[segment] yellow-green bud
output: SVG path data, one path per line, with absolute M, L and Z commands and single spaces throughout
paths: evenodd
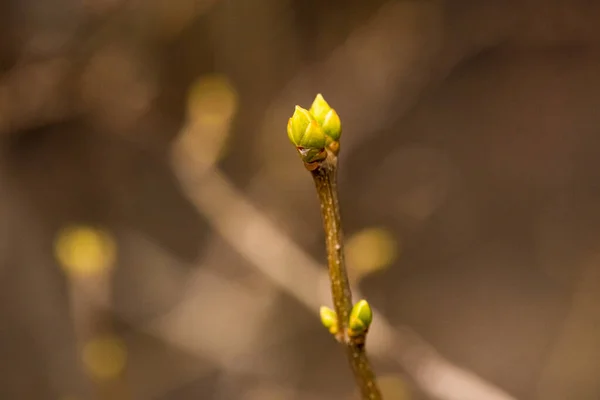
M 289 139 L 296 147 L 301 156 L 302 160 L 306 163 L 311 163 L 325 158 L 326 154 L 324 150 L 326 143 L 326 136 L 318 123 L 307 110 L 297 105 L 293 116 L 288 120 L 287 131 Z
M 352 337 L 362 335 L 366 333 L 372 321 L 372 311 L 370 306 L 366 300 L 359 300 L 353 307 L 350 314 L 348 325 L 348 334 Z
M 316 96 L 309 110 L 310 114 L 312 115 L 315 120 L 321 124 L 323 123 L 326 114 L 332 109 L 329 104 L 325 101 L 324 97 L 319 92 Z
M 289 119 L 287 129 L 289 139 L 296 147 L 300 147 L 308 149 L 323 149 L 325 146 L 325 136 L 320 126 L 308 111 L 300 106 L 296 106 L 293 116 Z
M 310 113 L 323 129 L 324 133 L 333 141 L 339 141 L 341 134 L 341 121 L 336 111 L 330 107 L 321 94 L 317 94 L 310 108 Z
M 332 140 L 336 142 L 340 140 L 342 130 L 341 127 L 341 121 L 339 116 L 335 110 L 332 108 L 326 116 L 322 124 L 322 128 L 325 134 Z
M 326 327 L 333 336 L 338 333 L 338 327 L 337 316 L 335 311 L 325 306 L 321 306 L 320 311 L 320 316 L 322 324 Z

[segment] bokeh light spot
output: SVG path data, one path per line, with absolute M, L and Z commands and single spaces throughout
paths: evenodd
M 398 242 L 394 237 L 391 232 L 383 228 L 373 227 L 361 231 L 353 235 L 347 240 L 346 249 L 346 256 L 350 275 L 352 280 L 355 281 L 370 273 L 383 269 L 387 267 L 394 262 L 399 252 L 399 246 Z
M 71 226 L 59 231 L 55 243 L 55 256 L 61 266 L 67 274 L 77 276 L 88 276 L 95 275 L 113 266 L 116 256 L 116 244 L 114 239 L 108 232 L 90 227 L 86 226 Z
M 114 379 L 124 370 L 127 359 L 127 354 L 126 347 L 122 341 L 116 336 L 105 336 L 92 339 L 84 346 L 82 358 L 86 370 L 94 379 L 103 380 Z
M 216 74 L 203 76 L 199 78 L 191 85 L 188 100 L 188 115 L 191 120 L 217 124 L 222 123 L 230 118 L 236 110 L 238 98 L 236 92 L 226 76 Z
M 195 170 L 212 165 L 222 158 L 226 153 L 231 121 L 238 107 L 238 95 L 226 76 L 218 74 L 200 76 L 190 87 L 187 105 L 187 122 L 180 136 L 175 148 L 183 154 L 188 161 L 194 163 L 187 166 Z

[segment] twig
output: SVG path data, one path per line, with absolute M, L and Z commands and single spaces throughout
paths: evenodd
M 365 400 L 380 400 L 382 396 L 377 386 L 375 377 L 366 353 L 365 346 L 367 333 L 372 320 L 372 310 L 366 301 L 362 300 L 353 306 L 351 291 L 344 259 L 343 236 L 337 189 L 337 156 L 340 146 L 339 141 L 341 134 L 341 122 L 338 115 L 327 103 L 322 96 L 318 93 L 309 111 L 297 106 L 294 114 L 289 120 L 287 129 L 289 138 L 295 146 L 305 166 L 312 174 L 321 205 L 321 210 L 326 239 L 328 266 L 332 296 L 335 311 L 322 306 L 321 313 L 321 320 L 339 342 L 346 347 L 347 355 L 357 383 Z
M 195 152 L 194 148 L 183 146 L 174 158 L 174 167 L 187 195 L 201 214 L 205 216 L 212 228 L 248 262 L 248 267 L 254 268 L 270 281 L 309 310 L 315 311 L 332 296 L 328 287 L 325 291 L 324 283 L 330 281 L 321 264 L 311 257 L 238 189 L 219 169 L 204 164 L 184 154 Z M 514 397 L 468 370 L 447 360 L 413 331 L 406 328 L 397 328 L 382 314 L 373 309 L 374 318 L 378 321 L 369 332 L 369 352 L 371 357 L 392 361 L 405 371 L 428 397 L 437 400 L 516 400 Z M 231 368 L 226 357 L 204 349 L 205 343 L 198 341 L 196 336 L 182 335 L 179 326 L 164 316 L 143 327 L 145 331 L 186 352 L 202 357 L 209 356 L 211 360 L 224 368 Z M 189 307 L 189 312 L 181 313 L 180 318 L 188 322 L 199 319 L 194 307 Z M 255 370 L 248 370 L 252 364 L 239 364 L 235 366 L 246 373 L 253 374 Z M 181 301 L 181 307 L 192 302 L 196 297 L 192 296 Z M 265 237 L 269 240 L 270 246 L 264 247 Z M 353 294 L 361 293 L 355 286 L 352 290 Z
M 343 236 L 337 189 L 337 156 L 330 152 L 327 158 L 311 171 L 320 201 L 323 221 L 326 237 L 326 243 L 328 263 L 334 307 L 337 315 L 337 329 L 336 338 L 347 346 L 347 354 L 357 382 L 365 399 L 374 400 L 381 399 L 381 395 L 375 381 L 375 377 L 366 353 L 364 343 L 364 337 L 346 337 L 347 325 L 352 307 L 352 296 L 346 270 L 344 257 Z
M 337 330 L 336 337 L 340 342 L 344 342 L 344 334 L 352 307 L 352 297 L 346 272 L 343 248 L 343 236 L 337 191 L 337 174 L 336 157 L 332 155 L 322 162 L 318 167 L 311 171 L 320 201 L 324 228 L 326 236 L 326 246 L 331 288 L 334 306 L 337 316 Z
M 364 335 L 354 336 L 346 335 L 352 306 L 352 297 L 345 264 L 344 256 L 343 235 L 337 189 L 337 156 L 329 152 L 327 158 L 311 171 L 321 205 L 321 209 L 326 239 L 326 244 L 329 272 L 333 302 L 337 317 L 337 328 L 336 339 L 346 346 L 347 355 L 355 377 L 364 399 L 375 400 L 381 399 L 381 394 L 376 384 L 375 377 L 366 353 L 364 343 Z

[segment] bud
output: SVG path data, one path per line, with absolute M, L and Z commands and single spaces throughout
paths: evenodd
M 329 104 L 325 101 L 324 97 L 319 92 L 316 96 L 309 110 L 310 113 L 313 117 L 320 124 L 322 124 L 328 112 L 332 109 Z
M 369 328 L 372 321 L 372 311 L 370 306 L 366 300 L 361 300 L 355 304 L 351 311 L 349 319 L 348 328 L 348 333 L 350 337 L 354 337 L 365 334 Z
M 320 316 L 322 324 L 327 328 L 332 335 L 336 335 L 338 331 L 337 330 L 337 316 L 335 311 L 325 306 L 321 306 L 320 311 Z
M 310 113 L 322 128 L 324 133 L 333 141 L 339 141 L 341 134 L 341 121 L 336 111 L 330 107 L 321 94 L 317 94 L 310 108 Z
M 325 157 L 324 150 L 326 142 L 326 137 L 321 127 L 308 111 L 297 105 L 293 116 L 289 119 L 287 127 L 288 137 L 298 150 L 304 162 L 309 163 L 313 162 Z
M 339 116 L 335 110 L 332 108 L 326 116 L 322 124 L 322 128 L 324 132 L 331 140 L 335 142 L 339 141 L 342 132 L 341 125 L 341 121 Z
M 308 111 L 300 106 L 296 106 L 293 116 L 289 119 L 287 129 L 289 140 L 297 147 L 308 148 L 310 149 L 315 148 L 322 149 L 325 145 L 325 137 L 320 126 Z

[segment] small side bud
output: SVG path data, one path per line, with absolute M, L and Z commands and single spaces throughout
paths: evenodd
M 348 336 L 353 337 L 364 335 L 368 330 L 372 321 L 372 311 L 370 306 L 366 300 L 361 300 L 353 306 L 349 319 L 348 326 Z
M 337 316 L 335 311 L 323 305 L 320 309 L 320 316 L 322 324 L 327 328 L 332 335 L 336 335 L 338 331 L 337 330 Z

